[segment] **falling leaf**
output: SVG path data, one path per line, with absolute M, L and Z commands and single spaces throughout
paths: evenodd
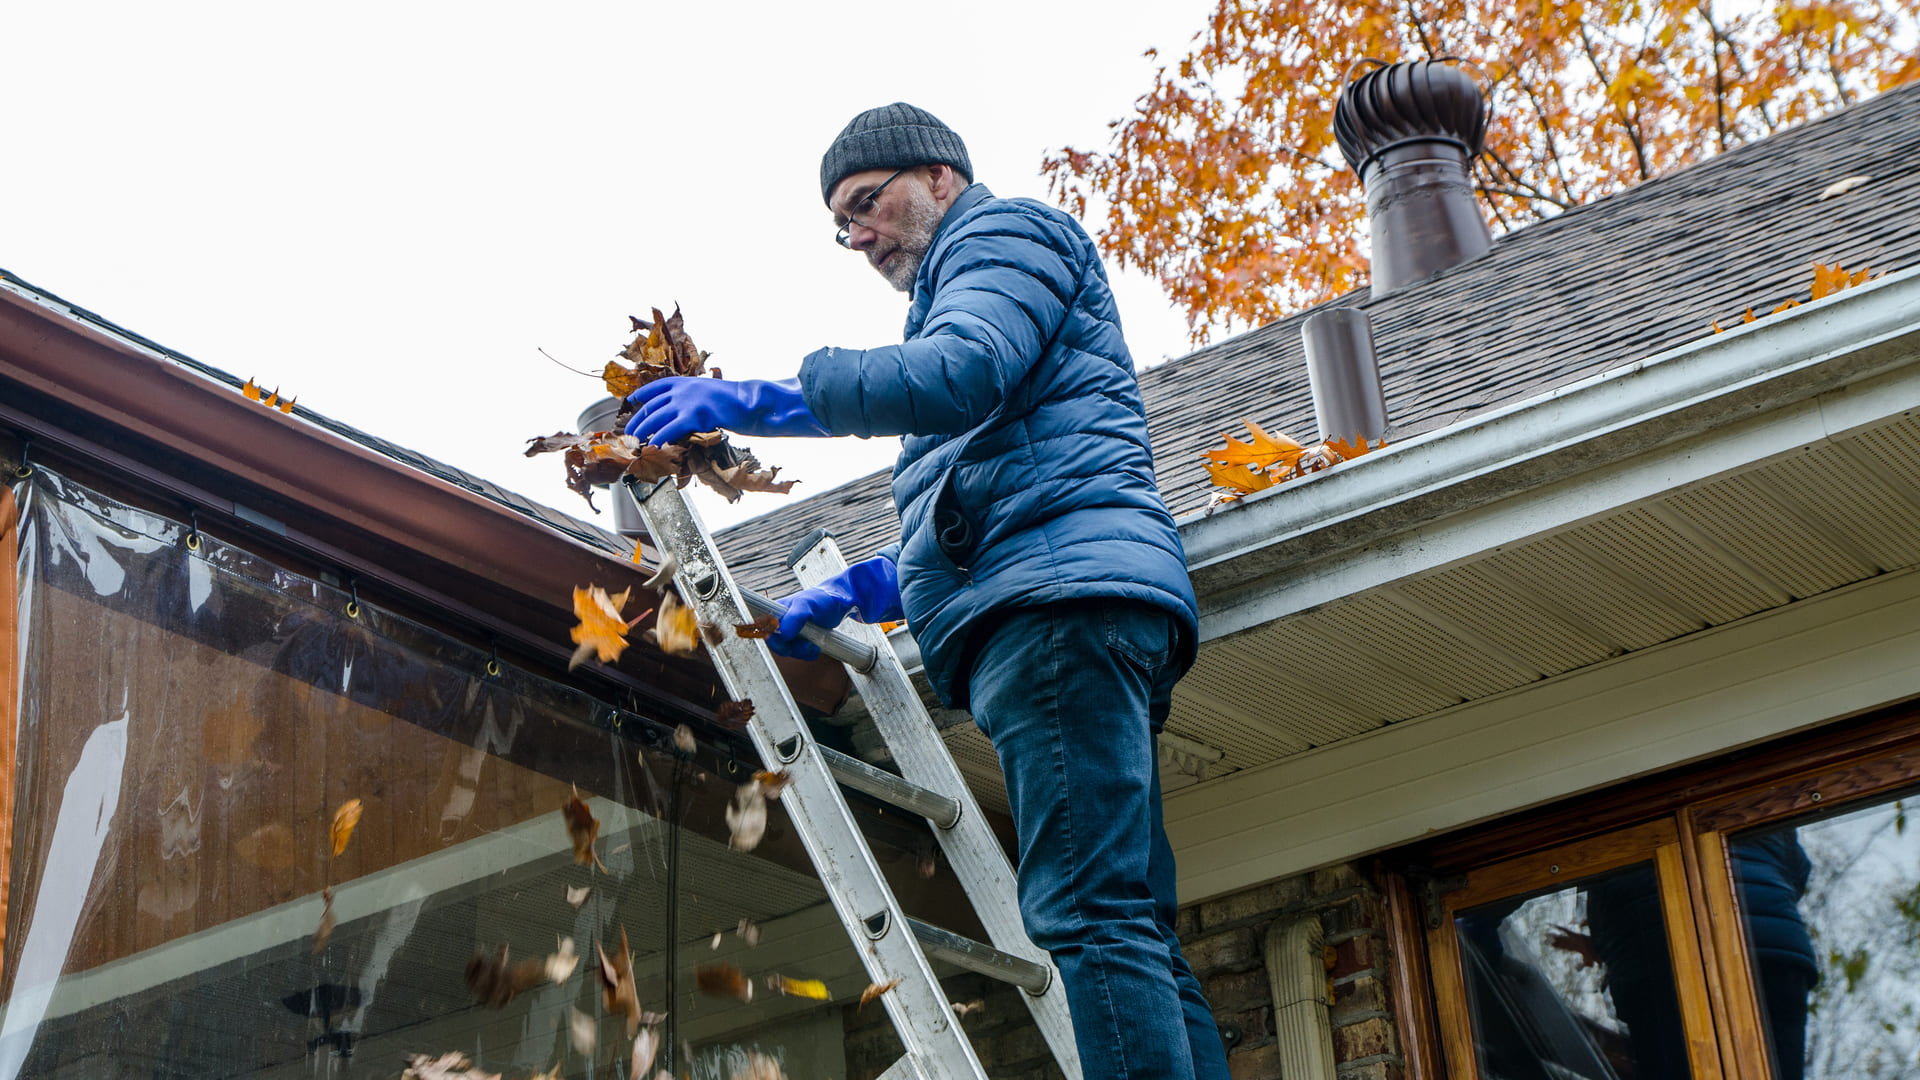
M 691 728 L 686 724 L 682 723 L 677 726 L 673 734 L 674 745 L 682 753 L 691 754 L 696 751 L 697 745 Z
M 731 730 L 739 730 L 745 728 L 748 722 L 755 714 L 755 706 L 749 698 L 738 701 L 723 702 L 715 711 L 715 721 L 718 726 Z
M 690 656 L 699 649 L 698 622 L 693 609 L 682 604 L 674 590 L 668 589 L 662 592 L 653 632 L 655 643 L 661 650 L 672 655 Z
M 737 936 L 743 940 L 748 947 L 756 946 L 760 940 L 761 932 L 759 927 L 749 919 L 742 917 L 739 921 L 735 931 Z
M 334 813 L 330 832 L 333 856 L 337 857 L 343 854 L 349 843 L 353 832 L 362 816 L 363 808 L 361 800 L 357 798 L 351 798 L 340 805 Z
M 1854 175 L 1835 182 L 1821 191 L 1816 201 L 1823 201 L 1843 195 L 1869 182 L 1874 178 L 1870 175 Z
M 574 788 L 569 800 L 563 807 L 563 819 L 573 848 L 576 864 L 591 864 L 602 870 L 606 870 L 594 849 L 599 823 L 586 802 L 579 797 L 578 790 Z
M 569 1031 L 570 1043 L 574 1051 L 582 1056 L 590 1056 L 597 1042 L 597 1024 L 594 1018 L 574 1007 L 569 1006 Z
M 775 771 L 755 771 L 753 778 L 760 783 L 763 794 L 770 800 L 778 800 L 781 794 L 792 782 L 793 778 L 789 770 L 782 769 Z
M 767 976 L 769 988 L 788 996 L 824 1001 L 830 1000 L 830 995 L 824 982 L 820 980 L 799 979 L 791 978 L 777 974 Z
M 895 988 L 901 982 L 901 978 L 895 978 L 883 983 L 870 983 L 862 993 L 859 1003 L 859 1007 L 863 1007 L 870 1002 Z
M 336 921 L 333 909 L 334 894 L 330 887 L 324 887 L 323 892 L 324 904 L 321 918 L 313 938 L 311 953 L 316 956 L 323 951 L 336 925 Z
M 699 991 L 710 996 L 729 998 L 743 1002 L 750 1002 L 752 998 L 752 984 L 744 972 L 736 966 L 724 963 L 709 963 L 700 965 L 695 970 L 696 986 Z
M 648 1027 L 640 1031 L 634 1038 L 629 1077 L 640 1077 L 650 1068 L 659 1048 L 659 1038 L 656 1028 Z
M 597 942 L 596 947 L 599 961 L 597 972 L 601 980 L 604 1006 L 607 1013 L 626 1017 L 626 1038 L 632 1038 L 636 1035 L 646 1015 L 639 1005 L 632 967 L 631 952 L 626 931 L 622 925 L 619 952 L 611 958 Z
M 739 787 L 735 799 L 725 807 L 725 819 L 731 833 L 729 847 L 746 853 L 756 848 L 765 834 L 767 823 L 767 806 L 758 781 L 750 781 Z
M 780 619 L 771 615 L 762 615 L 751 622 L 742 624 L 735 624 L 734 628 L 737 636 L 749 639 L 765 639 L 778 629 Z
M 575 587 L 573 595 L 574 613 L 581 622 L 571 630 L 571 637 L 577 646 L 570 660 L 569 669 L 574 668 L 595 653 L 602 663 L 617 660 L 628 644 L 626 637 L 629 626 L 621 612 L 631 590 L 624 590 L 616 596 L 610 596 L 597 585 L 585 589 Z
M 296 858 L 295 846 L 292 833 L 284 824 L 272 823 L 257 828 L 233 842 L 235 851 L 244 861 L 263 869 L 275 871 L 287 869 L 294 865 Z
M 479 951 L 468 961 L 465 971 L 467 985 L 478 1002 L 493 1008 L 504 1007 L 515 995 L 547 982 L 547 962 L 537 958 L 510 963 L 508 946 L 501 945 L 494 954 Z
M 545 973 L 548 981 L 556 985 L 563 984 L 569 979 L 577 966 L 579 959 L 572 939 L 563 937 L 559 939 L 556 951 L 547 957 L 545 963 Z
M 777 1060 L 759 1051 L 749 1051 L 743 1061 L 731 1069 L 728 1080 L 786 1080 L 785 1074 Z
M 459 1052 L 449 1052 L 436 1057 L 422 1054 L 411 1054 L 406 1057 L 408 1065 L 401 1075 L 400 1080 L 500 1080 L 500 1074 L 484 1072 L 472 1066 L 467 1054 Z
M 956 1018 L 963 1018 L 975 1012 L 983 1010 L 985 1006 L 984 999 L 977 999 L 972 1001 L 963 1003 L 959 1002 L 952 1003 L 951 1006 Z

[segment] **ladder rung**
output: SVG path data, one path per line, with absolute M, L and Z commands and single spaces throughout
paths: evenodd
M 1048 967 L 909 917 L 906 921 L 928 957 L 944 960 L 957 966 L 1019 987 L 1035 995 L 1045 992 L 1051 980 L 1051 972 Z
M 878 653 L 874 647 L 836 630 L 823 628 L 813 623 L 806 623 L 799 636 L 816 644 L 824 655 L 847 664 L 862 674 L 871 671 L 877 663 Z M 745 587 L 739 587 L 737 591 L 749 610 L 756 616 L 781 616 L 785 614 L 784 605 Z
M 818 746 L 832 774 L 843 784 L 906 810 L 919 814 L 941 829 L 950 829 L 958 822 L 961 814 L 961 804 L 957 799 L 943 795 L 828 747 Z

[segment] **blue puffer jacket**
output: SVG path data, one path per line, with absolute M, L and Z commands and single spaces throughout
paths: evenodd
M 825 348 L 805 358 L 799 377 L 808 408 L 834 435 L 904 435 L 892 486 L 902 525 L 901 542 L 886 553 L 898 563 L 903 605 L 935 689 L 951 705 L 966 707 L 966 649 L 971 631 L 998 610 L 1086 598 L 1129 598 L 1164 608 L 1183 626 L 1183 663 L 1191 664 L 1197 633 L 1196 603 L 1176 530 L 1155 484 L 1144 411 L 1105 272 L 1090 238 L 1070 216 L 1033 200 L 998 198 L 974 183 L 948 211 L 918 274 L 902 344 L 866 350 Z

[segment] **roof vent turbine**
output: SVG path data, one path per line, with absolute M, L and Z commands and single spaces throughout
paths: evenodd
M 1470 167 L 1483 146 L 1488 113 L 1478 84 L 1456 66 L 1432 60 L 1386 64 L 1373 59 L 1378 66 L 1348 83 L 1339 96 L 1334 117 L 1335 134 L 1345 158 L 1365 185 L 1371 235 L 1373 295 L 1384 295 L 1485 253 L 1491 246 L 1491 235 L 1476 201 Z

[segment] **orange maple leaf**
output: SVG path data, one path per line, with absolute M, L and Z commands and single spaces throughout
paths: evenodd
M 569 667 L 576 667 L 590 655 L 597 653 L 599 660 L 606 662 L 616 661 L 627 646 L 626 634 L 629 625 L 620 612 L 631 590 L 625 590 L 616 597 L 611 597 L 597 585 L 584 589 L 576 587 L 574 591 L 574 613 L 581 623 L 572 629 L 571 636 L 577 647 L 572 656 Z
M 361 799 L 351 798 L 341 804 L 334 813 L 330 832 L 332 853 L 336 857 L 343 854 L 349 843 L 353 832 L 362 816 L 363 809 Z
M 1214 483 L 1219 486 L 1229 488 L 1242 494 L 1248 494 L 1274 486 L 1276 481 L 1268 472 L 1245 465 L 1221 465 L 1208 462 L 1203 465 Z
M 1206 452 L 1207 459 L 1223 465 L 1241 465 L 1261 467 L 1291 467 L 1306 448 L 1285 435 L 1273 436 L 1250 419 L 1242 418 L 1253 438 L 1245 443 L 1223 432 L 1227 447 Z
M 682 656 L 691 655 L 698 649 L 700 638 L 697 616 L 692 608 L 682 604 L 671 588 L 662 590 L 658 614 L 652 632 L 655 643 L 666 653 Z

